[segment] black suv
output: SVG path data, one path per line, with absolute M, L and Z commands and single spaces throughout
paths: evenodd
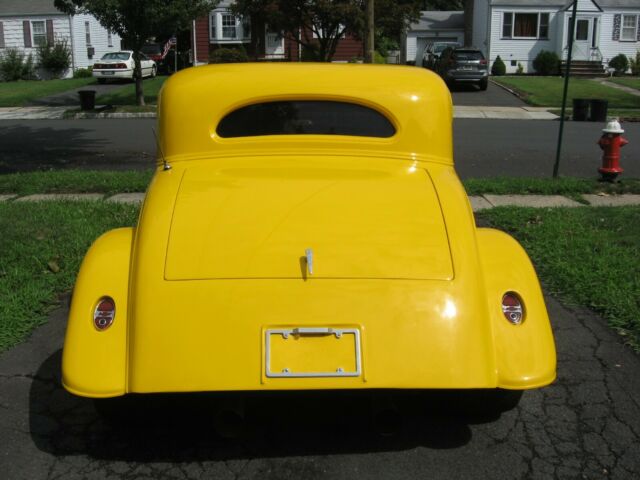
M 488 85 L 488 66 L 487 61 L 480 50 L 472 47 L 448 47 L 441 54 L 434 69 L 445 81 L 447 85 L 451 86 L 459 82 L 474 83 L 478 85 L 481 90 L 486 90 Z

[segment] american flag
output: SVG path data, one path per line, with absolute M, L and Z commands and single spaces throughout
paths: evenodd
M 161 58 L 164 59 L 168 53 L 172 45 L 172 39 L 169 39 L 164 46 Z

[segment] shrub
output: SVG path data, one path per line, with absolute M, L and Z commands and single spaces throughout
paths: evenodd
M 538 53 L 533 62 L 533 67 L 536 72 L 540 75 L 555 75 L 559 74 L 560 60 L 558 56 L 555 52 L 543 50 Z
M 622 54 L 618 54 L 609 61 L 608 66 L 615 69 L 615 73 L 620 75 L 626 73 L 629 66 L 629 61 L 626 55 Z
M 237 63 L 248 62 L 249 58 L 244 50 L 232 48 L 218 48 L 211 53 L 209 59 L 209 63 Z
M 636 76 L 640 75 L 640 50 L 636 52 L 635 59 L 633 58 L 630 59 L 630 66 L 632 75 Z
M 519 62 L 517 63 L 517 67 L 516 74 L 518 75 L 522 75 L 524 73 L 524 69 L 522 64 Z
M 73 78 L 87 78 L 92 76 L 92 67 L 90 66 L 86 68 L 80 68 L 74 71 L 73 76 Z
M 16 49 L 7 49 L 4 54 L 0 57 L 0 76 L 6 81 L 26 80 L 35 78 L 35 65 L 31 54 L 25 57 L 25 55 Z
M 71 51 L 66 40 L 59 40 L 52 43 L 48 42 L 37 47 L 39 66 L 51 73 L 53 77 L 58 78 L 62 76 L 71 66 Z
M 506 74 L 506 67 L 499 55 L 498 55 L 492 65 L 491 70 L 491 74 L 495 76 L 501 76 Z
M 386 64 L 386 59 L 381 53 L 376 50 L 375 52 L 374 50 L 374 56 L 373 63 L 378 64 Z

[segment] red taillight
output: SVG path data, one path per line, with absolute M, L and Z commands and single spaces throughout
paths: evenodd
M 102 297 L 98 302 L 94 312 L 93 319 L 94 325 L 97 330 L 102 331 L 106 329 L 112 325 L 115 317 L 115 301 L 110 297 Z
M 486 59 L 482 59 L 479 61 L 480 65 L 487 65 L 487 61 Z
M 113 68 L 118 69 L 126 69 L 127 67 L 127 65 L 123 63 L 117 63 L 119 64 L 115 64 Z
M 519 325 L 523 321 L 524 317 L 524 308 L 521 300 L 519 296 L 513 292 L 508 292 L 504 294 L 502 301 L 502 310 L 503 314 L 507 320 L 511 323 L 515 325 Z

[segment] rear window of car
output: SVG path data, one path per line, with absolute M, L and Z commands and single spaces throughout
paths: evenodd
M 313 134 L 358 136 L 387 138 L 393 136 L 396 131 L 392 123 L 381 113 L 373 109 L 360 105 L 345 102 L 327 101 L 277 101 L 250 105 L 231 112 L 220 121 L 217 128 L 217 134 L 224 138 L 275 135 Z
M 484 59 L 484 58 L 483 54 L 479 51 L 464 51 L 456 50 L 454 54 L 455 59 L 460 60 L 480 60 Z
M 111 53 L 107 53 L 100 58 L 103 60 L 128 60 L 130 56 L 130 53 L 126 52 L 113 52 Z

